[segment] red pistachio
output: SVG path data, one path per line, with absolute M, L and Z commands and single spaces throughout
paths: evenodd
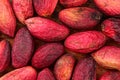
M 33 0 L 34 6 L 36 11 L 38 15 L 46 17 L 47 16 L 53 15 L 52 14 L 54 11 L 57 4 L 58 0 Z
M 55 80 L 54 76 L 50 69 L 46 68 L 44 69 L 43 70 L 39 72 L 37 80 Z
M 95 61 L 91 58 L 93 57 L 89 57 L 85 58 L 79 61 L 76 66 L 73 74 L 72 80 L 96 80 L 96 74 L 95 65 Z
M 60 11 L 59 15 L 59 19 L 64 23 L 70 27 L 74 29 L 90 29 L 97 25 L 99 22 L 102 16 L 100 12 L 94 9 L 86 7 L 73 7 L 75 8 L 70 8 L 64 9 L 61 11 Z
M 35 67 L 40 69 L 43 68 L 50 66 L 53 62 L 55 62 L 56 59 L 61 56 L 64 52 L 64 46 L 62 44 L 58 43 L 47 43 L 47 44 L 40 46 L 36 51 L 32 59 L 32 65 Z
M 93 51 L 98 49 L 104 45 L 106 41 L 106 39 L 105 35 L 98 31 L 86 31 L 82 32 L 78 32 L 73 34 L 69 36 L 68 37 L 65 41 L 64 43 L 65 47 L 72 51 L 82 53 L 89 53 Z
M 51 20 L 45 18 L 37 17 L 32 17 L 34 18 L 30 18 L 25 21 L 26 24 L 28 28 L 32 35 L 44 41 L 51 42 L 55 41 L 59 41 L 63 40 L 67 37 L 69 33 L 69 29 L 67 28 L 63 25 L 61 25 Z
M 0 72 L 2 72 L 6 69 L 7 69 L 10 63 L 10 46 L 8 41 L 4 40 L 3 39 L 0 43 Z
M 101 11 L 107 15 L 112 16 L 120 16 L 120 0 L 94 0 L 94 1 L 96 5 Z
M 5 34 L 9 35 L 11 37 L 15 36 L 14 35 L 15 30 L 16 26 L 16 20 L 14 14 L 12 10 L 12 8 L 10 4 L 9 0 L 1 0 L 0 3 L 0 31 Z
M 102 24 L 101 23 L 103 33 L 109 37 L 115 40 L 115 41 L 120 42 L 120 19 L 114 18 L 110 18 L 105 20 L 104 20 Z
M 34 49 L 33 41 L 31 36 L 29 32 L 26 28 L 21 28 L 17 33 L 15 37 L 12 49 L 12 64 L 15 68 L 19 68 L 27 65 L 28 61 L 31 59 L 32 53 Z
M 97 51 L 92 54 L 92 56 L 99 65 L 108 69 L 116 69 L 120 70 L 120 48 L 113 46 L 106 46 Z
M 24 24 L 25 19 L 26 19 L 33 16 L 33 9 L 32 4 L 32 0 L 12 0 L 13 9 L 16 15 L 16 16 L 20 22 Z
M 33 67 L 27 66 L 25 67 L 21 67 L 23 68 L 16 69 L 10 72 L 9 72 L 3 76 L 1 78 L 0 76 L 0 80 L 36 80 L 37 75 L 37 71 L 36 73 L 35 69 L 31 68 Z
M 63 55 L 61 58 L 59 58 L 54 67 L 54 72 L 57 79 L 58 80 L 70 80 L 72 74 L 73 68 L 75 64 L 75 59 L 72 55 L 68 54 Z

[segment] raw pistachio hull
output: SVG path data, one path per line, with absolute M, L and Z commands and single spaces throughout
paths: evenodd
M 96 80 L 96 74 L 95 65 L 95 61 L 91 58 L 93 57 L 87 57 L 89 58 L 85 58 L 81 60 L 80 59 L 76 66 L 73 74 L 72 80 Z
M 14 14 L 12 10 L 12 8 L 10 4 L 9 0 L 1 0 L 0 3 L 0 31 L 5 34 L 6 34 L 11 37 L 15 36 L 14 35 L 15 30 L 16 26 L 16 20 Z
M 50 69 L 46 68 L 44 69 L 38 73 L 38 75 L 37 80 L 55 80 L 54 76 Z
M 16 15 L 16 16 L 20 22 L 24 24 L 25 19 L 26 19 L 33 16 L 33 9 L 32 4 L 32 0 L 12 0 L 13 9 Z
M 3 39 L 0 43 L 0 72 L 2 72 L 6 69 L 7 69 L 10 63 L 10 46 L 8 41 L 4 40 Z
M 92 56 L 99 65 L 106 68 L 111 69 L 115 69 L 120 70 L 120 48 L 113 46 L 106 46 L 97 51 L 92 54 Z
M 62 44 L 58 43 L 47 43 L 47 44 L 40 46 L 36 51 L 32 59 L 32 65 L 35 67 L 40 69 L 43 68 L 50 66 L 53 62 L 55 62 L 56 59 L 61 56 L 64 52 L 64 46 Z
M 120 19 L 114 18 L 110 18 L 105 20 L 104 20 L 102 24 L 101 23 L 103 33 L 114 40 L 114 41 L 119 42 L 120 42 Z
M 44 41 L 51 42 L 56 41 L 60 41 L 65 39 L 69 34 L 69 29 L 63 25 L 57 24 L 59 23 L 54 22 L 51 20 L 45 18 L 37 17 L 32 17 L 34 18 L 30 18 L 25 21 L 25 23 L 27 26 L 27 27 L 33 36 L 34 36 Z
M 31 68 L 33 67 L 27 66 L 25 67 L 21 67 L 23 68 L 16 69 L 4 75 L 0 78 L 0 80 L 36 80 L 37 75 L 37 71 L 36 73 L 35 69 Z
M 71 28 L 76 29 L 91 29 L 98 24 L 102 16 L 100 12 L 94 9 L 86 7 L 73 7 L 75 8 L 70 8 L 64 9 L 59 12 L 59 18 L 60 20 Z
M 65 47 L 72 51 L 82 53 L 89 53 L 93 51 L 98 49 L 104 45 L 106 41 L 106 39 L 105 35 L 98 31 L 85 31 L 83 32 L 78 32 L 71 35 L 67 37 L 67 38 L 64 43 Z
M 26 28 L 21 28 L 17 33 L 15 37 L 12 49 L 12 63 L 13 67 L 18 68 L 22 67 L 27 65 L 28 62 L 31 58 L 34 48 L 34 44 L 32 38 L 32 37 L 29 32 Z
M 120 16 L 120 0 L 94 0 L 95 3 L 98 8 L 104 13 L 109 16 Z
M 63 56 L 59 58 L 54 67 L 54 73 L 57 79 L 58 80 L 70 80 L 73 70 L 74 64 L 75 66 L 75 59 L 72 55 L 68 54 L 67 54 L 63 55 Z
M 52 14 L 54 11 L 57 4 L 58 0 L 33 0 L 34 6 L 36 11 L 38 15 L 46 17 L 47 16 L 53 15 Z

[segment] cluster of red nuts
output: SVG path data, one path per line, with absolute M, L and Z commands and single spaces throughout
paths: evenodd
M 11 0 L 13 1 L 5 0 L 0 0 L 0 25 L 1 37 L 2 39 L 0 43 L 0 73 L 1 75 L 0 80 L 120 80 L 120 22 L 120 0 Z M 105 71 L 101 74 L 99 69 L 98 71 L 98 65 L 102 69 Z M 94 5 L 94 8 L 89 6 L 86 4 Z M 22 25 L 22 27 L 19 26 Z

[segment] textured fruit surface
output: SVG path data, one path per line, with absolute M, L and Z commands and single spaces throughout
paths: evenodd
M 14 35 L 15 30 L 16 26 L 16 20 L 13 12 L 10 4 L 9 0 L 1 0 L 0 3 L 0 30 L 1 32 L 10 36 L 13 37 Z
M 20 22 L 24 24 L 25 19 L 26 19 L 33 16 L 33 9 L 32 4 L 32 0 L 12 0 L 13 9 L 16 15 L 16 16 Z
M 49 66 L 59 57 L 64 53 L 64 48 L 62 44 L 58 43 L 47 43 L 47 44 L 40 46 L 36 51 L 32 59 L 32 65 L 37 68 L 43 68 Z
M 60 58 L 59 58 L 54 67 L 54 73 L 57 79 L 58 80 L 70 80 L 72 73 L 75 62 L 75 58 L 69 54 L 66 54 L 64 55 Z
M 100 80 L 120 80 L 120 72 L 116 71 L 109 71 L 105 73 L 101 76 Z
M 78 32 L 73 34 L 69 36 L 68 37 L 65 41 L 64 43 L 66 48 L 70 49 L 69 50 L 81 53 L 88 53 L 93 51 L 96 50 L 102 46 L 103 46 L 106 41 L 106 39 L 105 35 L 98 31 L 86 31 L 82 32 Z
M 91 58 L 93 57 L 89 57 L 85 58 L 79 61 L 76 66 L 73 74 L 72 80 L 96 80 L 96 76 L 95 65 L 95 61 Z
M 94 0 L 95 3 L 97 7 L 101 9 L 106 15 L 113 16 L 120 16 L 120 0 Z
M 33 48 L 33 43 L 32 38 L 29 32 L 26 28 L 21 28 L 17 33 L 15 37 L 12 49 L 12 65 L 16 68 L 22 67 L 27 65 L 27 64 L 31 57 L 34 47 Z
M 51 20 L 39 17 L 32 17 L 34 18 L 30 18 L 25 21 L 26 24 L 28 28 L 32 35 L 36 37 L 45 41 L 51 42 L 52 41 L 59 41 L 64 39 L 68 36 L 69 32 L 69 29 L 64 26 L 52 21 Z
M 34 6 L 36 11 L 38 15 L 46 17 L 47 16 L 53 15 L 52 14 L 54 11 L 57 4 L 58 0 L 33 0 Z
M 47 68 L 44 69 L 40 72 L 39 72 L 37 80 L 55 80 L 53 73 Z
M 110 19 L 107 19 L 104 21 L 103 22 L 101 26 L 102 26 L 102 30 L 104 34 L 108 36 L 118 42 L 120 42 L 120 19 L 112 18 L 108 18 Z
M 36 73 L 35 69 L 31 68 L 33 67 L 27 66 L 22 68 L 16 69 L 8 73 L 1 77 L 0 76 L 0 80 L 36 80 L 37 75 L 37 71 Z
M 4 40 L 3 39 L 0 43 L 0 72 L 2 72 L 6 69 L 7 69 L 10 63 L 10 46 L 8 41 Z
M 67 7 L 71 7 L 80 6 L 88 1 L 86 0 L 60 0 L 60 2 L 63 6 Z
M 60 11 L 59 15 L 59 19 L 64 23 L 70 27 L 76 29 L 90 29 L 97 25 L 98 24 L 100 20 L 102 15 L 101 14 L 100 12 L 94 9 L 86 7 L 77 7 L 73 8 L 63 9 L 64 10 Z
M 115 69 L 116 69 L 120 70 L 120 48 L 113 46 L 106 46 L 104 47 L 92 54 L 93 58 L 95 59 L 98 64 L 106 68 Z

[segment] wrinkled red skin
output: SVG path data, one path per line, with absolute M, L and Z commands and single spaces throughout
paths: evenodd
M 116 71 L 109 71 L 105 73 L 101 76 L 100 80 L 120 80 L 120 72 Z
M 32 55 L 34 48 L 34 46 L 32 38 L 29 32 L 26 28 L 21 28 L 17 33 L 15 37 L 12 49 L 12 64 L 15 68 L 19 68 L 25 66 L 26 66 Z
M 94 0 L 95 3 L 98 8 L 104 13 L 109 16 L 120 16 L 120 0 Z
M 64 46 L 62 44 L 58 43 L 49 43 L 44 45 L 43 45 L 38 48 L 35 53 L 32 59 L 32 65 L 35 67 L 40 69 L 43 68 L 50 66 L 54 61 L 64 53 Z
M 27 66 L 25 67 L 21 67 L 23 68 L 16 69 L 10 72 L 9 72 L 1 77 L 0 76 L 0 80 L 36 80 L 37 76 L 37 73 L 34 68 L 30 67 L 31 66 Z
M 112 18 L 108 18 L 110 19 L 107 19 L 104 21 L 103 22 L 101 25 L 102 26 L 102 30 L 104 34 L 118 42 L 120 42 L 120 19 Z
M 67 28 L 63 25 L 61 25 L 48 19 L 43 18 L 39 17 L 32 17 L 34 18 L 30 18 L 25 21 L 26 24 L 28 28 L 32 35 L 44 41 L 49 42 L 60 41 L 66 38 L 69 34 L 69 29 Z
M 60 59 L 59 57 L 59 59 L 56 63 L 54 67 L 54 73 L 56 77 L 57 80 L 70 80 L 73 70 L 73 68 L 75 64 L 75 59 L 72 55 L 68 54 L 63 55 Z
M 59 15 L 59 19 L 64 23 L 70 27 L 74 29 L 91 29 L 98 24 L 102 16 L 100 12 L 94 9 L 86 7 L 75 7 L 73 8 L 68 8 L 61 11 L 60 11 Z
M 95 61 L 91 58 L 93 57 L 87 57 L 89 58 L 85 58 L 79 61 L 76 66 L 73 74 L 72 80 L 96 80 L 96 74 L 95 65 Z
M 78 32 L 73 34 L 69 36 L 68 36 L 64 43 L 65 47 L 72 51 L 80 53 L 89 53 L 93 51 L 98 49 L 104 45 L 106 41 L 106 36 L 100 32 L 98 31 L 85 31 L 83 32 Z
M 106 46 L 97 51 L 92 54 L 92 56 L 98 64 L 108 69 L 115 69 L 120 70 L 120 48 L 113 46 Z
M 52 71 L 47 68 L 46 68 L 44 69 L 40 72 L 39 72 L 37 80 L 55 80 L 53 73 L 51 72 Z
M 60 2 L 63 6 L 67 7 L 71 7 L 80 6 L 86 3 L 88 0 L 60 0 Z
M 53 13 L 58 2 L 58 0 L 33 0 L 34 6 L 36 11 L 39 16 L 43 16 L 46 17 L 52 15 L 52 13 Z
M 0 72 L 3 72 L 6 68 L 7 70 L 8 65 L 9 67 L 10 61 L 10 46 L 8 41 L 4 40 L 3 39 L 0 43 Z
M 20 22 L 24 24 L 25 19 L 30 18 L 28 17 L 32 17 L 34 12 L 33 13 L 32 0 L 12 0 L 12 3 L 14 11 L 16 15 L 16 16 Z
M 16 20 L 13 12 L 10 4 L 9 0 L 1 0 L 0 3 L 0 31 L 5 34 L 11 37 L 15 36 L 14 35 L 15 30 L 16 26 Z

